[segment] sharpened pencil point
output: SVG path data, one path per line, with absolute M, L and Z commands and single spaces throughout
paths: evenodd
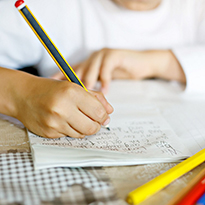
M 103 127 L 109 131 L 110 131 L 110 128 L 108 123 L 107 125 L 103 126 Z

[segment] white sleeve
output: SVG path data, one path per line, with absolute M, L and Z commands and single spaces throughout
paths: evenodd
M 74 0 L 61 0 L 57 2 L 56 0 L 39 0 L 41 5 L 41 11 L 38 6 L 38 19 L 44 29 L 60 52 L 68 62 L 71 65 L 75 64 L 79 56 L 79 52 L 82 48 L 82 43 L 83 37 L 82 39 L 81 12 L 80 1 L 78 0 L 72 1 Z M 40 74 L 45 77 L 52 75 L 57 72 L 59 72 L 59 69 L 56 64 L 51 57 L 43 47 L 43 51 L 41 56 L 41 60 L 39 61 L 37 66 Z M 36 0 L 30 0 L 30 8 L 36 4 Z M 33 12 L 35 11 L 34 7 Z
M 173 48 L 173 52 L 177 58 L 181 65 L 184 71 L 186 78 L 187 83 L 185 91 L 188 92 L 196 92 L 205 93 L 205 45 L 197 45 L 195 46 L 185 47 L 174 49 Z
M 25 22 L 25 21 L 14 5 L 14 1 L 8 0 L 6 1 L 0 1 L 0 66 L 15 69 L 23 67 L 37 64 L 41 57 L 41 52 L 42 47 L 37 38 L 33 34 L 30 30 L 29 26 Z
M 46 77 L 58 71 L 59 71 L 55 63 L 33 32 L 16 8 L 15 8 L 13 0 L 8 0 L 2 1 L 0 0 L 0 66 L 15 69 L 27 66 L 34 65 L 38 70 L 41 75 Z M 69 60 L 75 54 L 76 50 L 80 48 L 81 44 L 81 35 L 79 19 L 79 10 L 78 1 L 62 0 L 58 2 L 55 0 L 26 0 L 27 5 L 36 18 L 62 54 L 66 58 L 70 57 Z
M 186 92 L 205 93 L 205 1 L 203 0 L 193 0 L 191 4 L 187 8 L 188 11 L 193 10 L 191 14 L 189 11 L 189 17 L 187 14 L 186 19 L 187 26 L 190 23 L 190 26 L 193 31 L 192 37 L 190 37 L 194 40 L 191 40 L 188 46 L 184 46 L 175 48 L 172 50 L 175 55 L 180 63 L 184 71 L 186 77 L 187 83 L 185 91 Z M 193 22 L 193 24 L 191 23 L 190 22 Z

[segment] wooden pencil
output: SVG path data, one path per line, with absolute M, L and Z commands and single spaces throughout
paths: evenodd
M 185 188 L 180 191 L 168 204 L 169 205 L 175 205 L 181 201 L 188 192 L 202 179 L 205 175 L 205 168 L 203 168 L 188 184 Z
M 205 191 L 205 176 L 188 192 L 182 199 L 182 200 L 178 201 L 180 202 L 176 204 L 178 205 L 194 205 L 199 199 L 203 194 Z

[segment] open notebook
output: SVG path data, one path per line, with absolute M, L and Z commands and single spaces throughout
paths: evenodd
M 192 155 L 190 153 L 183 144 L 163 117 L 155 110 L 151 109 L 137 110 L 133 108 L 125 108 L 116 108 L 114 113 L 111 117 L 110 127 L 111 131 L 103 128 L 96 134 L 92 136 L 88 136 L 83 139 L 76 139 L 68 137 L 53 139 L 48 139 L 40 137 L 30 132 L 28 132 L 32 153 L 35 168 L 37 169 L 60 166 L 77 167 L 100 166 L 112 166 L 131 165 L 162 162 L 174 162 Z

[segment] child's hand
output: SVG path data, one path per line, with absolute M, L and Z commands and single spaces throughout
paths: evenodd
M 51 79 L 60 80 L 66 80 L 66 78 L 64 74 L 60 71 L 56 73 L 50 77 Z
M 102 94 L 86 92 L 83 88 L 76 84 L 65 81 L 59 81 L 35 77 L 31 77 L 30 83 L 20 92 L 16 93 L 15 104 L 17 114 L 15 117 L 21 121 L 29 130 L 41 136 L 51 138 L 57 138 L 65 136 L 68 136 L 76 138 L 82 138 L 86 135 L 92 135 L 99 131 L 102 125 L 108 124 L 110 119 L 109 114 L 113 112 L 113 109 Z
M 184 83 L 186 82 L 185 76 L 181 67 L 177 60 L 171 51 L 167 50 L 151 51 L 144 51 L 122 50 L 107 49 L 103 49 L 99 51 L 92 54 L 88 59 L 81 63 L 77 65 L 73 66 L 74 69 L 79 78 L 80 78 L 88 89 L 92 89 L 95 85 L 98 79 L 100 80 L 101 84 L 101 89 L 105 94 L 108 90 L 109 84 L 112 79 L 134 79 L 139 80 L 147 78 L 162 78 L 168 80 L 177 80 Z M 65 79 L 61 73 L 59 73 L 54 76 L 54 78 L 59 79 Z

